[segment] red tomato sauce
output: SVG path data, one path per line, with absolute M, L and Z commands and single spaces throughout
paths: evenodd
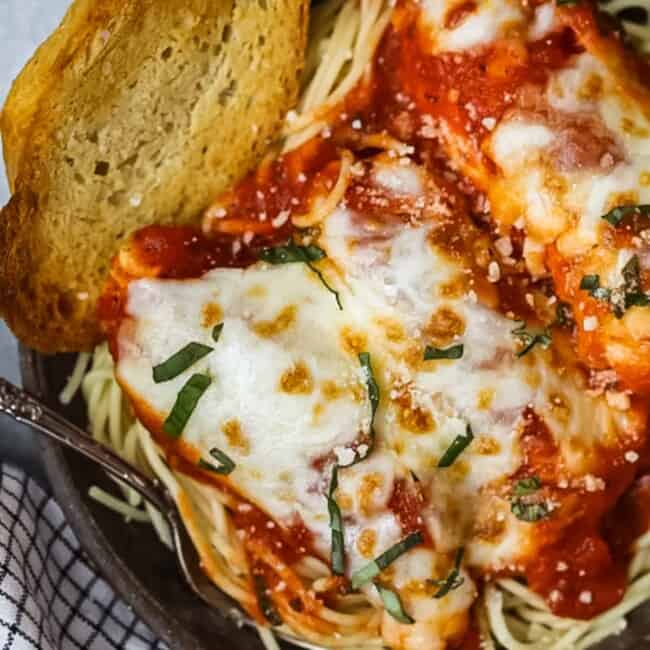
M 387 506 L 398 517 L 404 535 L 420 531 L 424 537 L 426 544 L 432 544 L 431 539 L 424 522 L 421 514 L 425 503 L 425 498 L 417 484 L 413 485 L 403 479 L 399 479 L 395 483 L 392 495 Z
M 479 631 L 474 625 L 473 619 L 471 622 L 471 626 L 467 633 L 460 643 L 452 645 L 453 648 L 457 648 L 457 650 L 482 650 L 485 646 Z
M 490 164 L 481 155 L 480 146 L 482 139 L 491 131 L 482 123 L 485 118 L 500 119 L 507 110 L 519 103 L 521 93 L 543 85 L 552 71 L 565 65 L 570 56 L 584 51 L 570 27 L 529 44 L 522 38 L 502 39 L 492 45 L 476 51 L 432 54 L 433 45 L 418 22 L 420 8 L 409 0 L 402 3 L 377 53 L 371 103 L 362 113 L 371 129 L 383 128 L 396 137 L 416 145 L 419 157 L 427 159 L 441 155 L 432 140 L 441 139 L 444 144 L 448 137 L 460 139 L 469 150 L 465 166 Z M 468 2 L 457 7 L 446 20 L 458 22 L 474 3 Z M 450 136 L 436 127 L 440 119 L 455 134 Z M 422 127 L 424 115 L 430 122 L 429 135 Z
M 590 491 L 583 486 L 568 485 L 562 488 L 558 485 L 562 469 L 562 461 L 551 433 L 541 420 L 530 409 L 526 414 L 526 423 L 519 439 L 524 461 L 515 479 L 537 476 L 543 484 L 538 497 L 556 504 L 556 511 L 537 525 L 537 552 L 526 562 L 525 573 L 530 588 L 544 597 L 555 614 L 580 619 L 589 619 L 618 603 L 623 596 L 627 583 L 627 564 L 629 560 L 632 537 L 626 538 L 615 531 L 620 527 L 627 529 L 631 525 L 636 534 L 649 521 L 650 509 L 640 505 L 640 498 L 623 496 L 634 479 L 637 466 L 625 460 L 625 449 L 597 447 L 590 452 L 599 460 L 592 474 L 597 481 L 603 481 L 603 486 Z M 628 523 L 628 516 L 631 510 L 636 514 Z
M 271 518 L 258 508 L 249 504 L 242 504 L 231 514 L 236 527 L 244 536 L 261 541 L 285 562 L 289 565 L 308 555 L 313 555 L 313 536 L 301 520 L 297 520 L 288 527 L 281 527 Z

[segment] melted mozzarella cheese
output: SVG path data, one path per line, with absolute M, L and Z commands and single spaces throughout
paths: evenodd
M 485 0 L 479 3 L 475 9 L 459 17 L 459 23 L 449 27 L 440 27 L 447 24 L 449 15 L 457 8 L 462 8 L 463 1 L 450 2 L 446 0 L 426 0 L 422 3 L 423 17 L 434 38 L 438 51 L 445 52 L 461 51 L 480 46 L 488 45 L 497 38 L 506 35 L 507 31 L 523 20 L 523 14 L 519 3 L 514 1 L 492 0 Z
M 354 441 L 368 426 L 368 408 L 363 379 L 356 356 L 339 345 L 339 331 L 343 326 L 336 304 L 307 266 L 298 264 L 264 269 L 216 270 L 199 279 L 181 282 L 142 280 L 130 284 L 127 312 L 130 319 L 121 327 L 118 377 L 131 396 L 146 403 L 149 409 L 165 417 L 171 410 L 178 392 L 192 373 L 207 373 L 213 380 L 183 432 L 183 438 L 209 460 L 209 450 L 217 446 L 238 464 L 230 479 L 241 492 L 279 520 L 289 524 L 297 513 L 307 521 L 318 520 L 327 528 L 323 498 L 316 486 L 322 478 L 312 466 L 314 460 Z M 214 351 L 171 382 L 154 384 L 151 370 L 191 341 L 196 341 L 214 347 Z M 218 344 L 211 340 L 212 322 L 206 327 L 205 316 L 212 309 L 222 313 L 224 326 Z
M 369 351 L 382 398 L 374 423 L 377 439 L 373 452 L 359 464 L 340 468 L 336 498 L 344 517 L 347 572 L 353 572 L 404 537 L 400 511 L 392 512 L 391 501 L 398 483 L 414 489 L 413 471 L 425 498 L 419 515 L 434 544 L 414 550 L 393 564 L 390 575 L 416 625 L 403 627 L 386 615 L 383 621 L 384 639 L 403 648 L 440 647 L 463 629 L 476 588 L 466 572 L 463 585 L 439 601 L 426 592 L 427 580 L 443 580 L 452 566 L 450 558 L 461 545 L 470 566 L 497 571 L 520 560 L 535 548 L 535 526 L 518 521 L 510 511 L 508 483 L 523 462 L 519 440 L 524 410 L 532 407 L 554 436 L 568 477 L 590 470 L 589 446 L 614 436 L 627 426 L 624 413 L 613 415 L 602 398 L 587 397 L 569 370 L 558 371 L 549 352 L 532 351 L 525 359 L 517 359 L 513 322 L 480 304 L 474 291 L 449 292 L 443 289 L 466 280 L 466 268 L 434 243 L 432 231 L 435 220 L 449 217 L 440 201 L 440 214 L 408 220 L 386 212 L 379 221 L 344 204 L 337 207 L 324 221 L 318 244 L 327 251 L 327 278 L 341 294 L 343 312 L 308 267 L 300 264 L 277 266 L 256 265 L 244 271 L 221 269 L 193 281 L 139 280 L 130 284 L 127 315 L 119 334 L 118 378 L 129 394 L 162 421 L 171 410 L 179 390 L 193 372 L 210 374 L 212 381 L 183 432 L 183 439 L 207 459 L 215 446 L 234 458 L 238 468 L 227 478 L 234 487 L 287 527 L 299 517 L 313 534 L 317 551 L 328 559 L 331 541 L 326 497 L 329 480 L 316 460 L 336 457 L 342 462 L 350 445 L 370 430 L 370 404 L 357 353 Z M 438 205 L 423 195 L 433 183 L 421 169 L 382 158 L 364 172 L 376 195 L 385 192 L 387 199 L 399 194 L 402 205 Z M 213 346 L 215 350 L 176 379 L 155 385 L 151 369 L 192 340 Z M 439 468 L 437 463 L 457 436 L 465 434 L 469 423 L 476 437 L 449 468 Z M 461 360 L 423 361 L 424 346 L 446 347 L 455 342 L 465 345 Z M 218 344 L 210 339 L 216 313 L 224 326 Z M 363 588 L 370 599 L 378 599 L 371 584 Z M 557 400 L 561 395 L 568 407 L 560 413 Z
M 557 22 L 555 9 L 557 4 L 553 1 L 538 6 L 535 10 L 534 20 L 529 29 L 528 38 L 531 41 L 539 41 L 557 28 Z
M 380 368 L 384 395 L 376 428 L 385 444 L 430 490 L 432 506 L 426 518 L 437 549 L 448 552 L 465 543 L 481 507 L 492 511 L 492 517 L 511 521 L 493 538 L 478 537 L 469 541 L 469 558 L 497 569 L 512 563 L 529 545 L 530 526 L 520 524 L 510 515 L 508 504 L 487 494 L 504 478 L 516 472 L 522 460 L 517 438 L 525 408 L 532 407 L 548 426 L 564 456 L 568 475 L 580 475 L 590 469 L 583 456 L 584 448 L 606 440 L 628 427 L 626 416 L 611 411 L 603 400 L 585 396 L 579 375 L 574 382 L 569 374 L 552 366 L 550 353 L 533 352 L 525 359 L 516 359 L 515 323 L 480 304 L 472 292 L 450 298 L 441 289 L 464 275 L 461 265 L 431 243 L 430 226 L 383 225 L 383 229 L 343 206 L 327 218 L 320 242 L 346 279 L 346 284 L 354 297 L 354 308 L 364 315 L 370 349 Z M 462 342 L 465 350 L 461 360 L 424 361 L 422 357 L 428 334 L 440 319 L 454 317 L 461 329 L 440 347 Z M 449 470 L 439 471 L 437 463 L 456 436 L 464 434 L 468 422 L 477 438 Z M 563 411 L 556 404 L 560 396 L 570 407 Z M 585 422 L 594 422 L 586 431 Z
M 525 216 L 528 235 L 544 245 L 557 240 L 560 252 L 568 257 L 583 254 L 600 241 L 604 225 L 601 216 L 620 203 L 645 203 L 650 201 L 650 123 L 643 105 L 624 89 L 603 64 L 591 54 L 585 52 L 566 67 L 551 75 L 544 99 L 555 113 L 552 124 L 545 124 L 537 117 L 514 113 L 502 120 L 486 145 L 486 149 L 505 174 L 503 185 L 490 198 L 500 220 L 499 206 L 504 203 L 512 215 L 516 213 Z M 591 143 L 576 140 L 576 130 L 588 131 L 597 128 Z
M 382 629 L 384 638 L 391 647 L 398 647 L 407 650 L 436 649 L 444 650 L 448 646 L 444 639 L 461 639 L 466 629 L 469 610 L 477 594 L 476 588 L 468 573 L 464 570 L 460 570 L 459 579 L 463 581 L 458 588 L 452 590 L 443 598 L 438 599 L 433 597 L 438 588 L 430 586 L 431 576 L 438 576 L 438 580 L 445 580 L 453 567 L 449 559 L 425 549 L 416 549 L 394 563 L 394 584 L 399 590 L 403 600 L 416 621 L 414 625 L 408 626 L 399 625 L 389 614 L 383 614 Z

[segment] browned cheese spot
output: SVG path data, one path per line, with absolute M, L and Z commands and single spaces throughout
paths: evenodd
M 336 382 L 332 380 L 325 380 L 321 387 L 321 392 L 324 398 L 328 401 L 334 401 L 342 397 L 345 393 L 345 388 Z
M 401 427 L 414 434 L 422 434 L 432 432 L 436 427 L 432 414 L 428 410 L 413 402 L 410 392 L 406 391 L 395 400 L 397 411 L 398 421 Z
M 465 323 L 462 317 L 447 307 L 440 307 L 431 317 L 424 329 L 424 335 L 427 341 L 434 345 L 439 346 L 447 345 L 453 342 L 456 338 L 464 333 L 465 329 Z
M 477 408 L 481 410 L 486 410 L 490 409 L 494 399 L 495 395 L 495 390 L 491 388 L 484 388 L 479 391 L 477 401 Z
M 258 298 L 264 298 L 267 294 L 267 288 L 262 285 L 255 285 L 250 287 L 246 293 L 247 297 Z
M 467 274 L 459 274 L 453 279 L 440 285 L 438 289 L 438 292 L 441 298 L 455 299 L 463 297 L 467 292 L 469 288 L 469 279 Z
M 506 532 L 506 518 L 500 521 L 499 512 L 496 507 L 492 506 L 491 507 L 479 509 L 477 517 L 475 521 L 473 533 L 477 539 L 488 543 L 497 543 Z
M 357 543 L 357 548 L 362 557 L 369 559 L 373 559 L 375 555 L 376 537 L 376 532 L 371 529 L 364 529 L 359 536 Z
M 350 512 L 353 508 L 354 502 L 352 497 L 348 494 L 338 490 L 335 496 L 337 503 L 341 509 L 341 510 Z
M 236 419 L 230 419 L 223 423 L 222 427 L 222 431 L 226 437 L 228 443 L 231 448 L 239 450 L 243 455 L 248 455 L 250 451 L 250 445 L 248 440 L 242 430 L 240 422 Z
M 648 130 L 644 128 L 639 126 L 631 119 L 625 116 L 622 120 L 621 125 L 622 129 L 628 134 L 634 137 L 643 138 L 647 138 L 649 134 Z
M 221 308 L 216 302 L 209 302 L 204 305 L 202 311 L 202 326 L 206 328 L 214 326 L 223 321 L 223 313 Z
M 405 340 L 406 334 L 403 327 L 399 322 L 392 319 L 381 317 L 374 319 L 378 326 L 382 328 L 387 339 L 394 343 L 399 343 Z
M 284 392 L 290 394 L 310 394 L 313 390 L 313 380 L 309 368 L 302 362 L 297 362 L 288 369 L 284 371 L 280 379 L 280 389 Z
M 323 414 L 325 409 L 322 403 L 318 402 L 312 406 L 312 423 L 317 426 Z
M 271 338 L 284 332 L 290 328 L 296 321 L 297 309 L 296 305 L 289 305 L 282 310 L 274 319 L 266 321 L 259 321 L 253 325 L 253 329 L 260 337 L 267 338 Z
M 501 449 L 500 443 L 492 437 L 488 436 L 478 436 L 473 443 L 473 451 L 478 454 L 483 455 L 494 455 L 499 453 Z
M 581 86 L 578 90 L 578 96 L 581 100 L 593 102 L 598 100 L 602 97 L 604 85 L 602 77 L 596 73 L 592 73 L 586 78 Z
M 367 349 L 367 340 L 365 334 L 361 332 L 355 331 L 351 328 L 346 326 L 341 329 L 340 334 L 342 344 L 345 350 L 353 355 L 357 355 Z
M 359 498 L 360 508 L 363 514 L 367 515 L 370 514 L 373 508 L 373 501 L 374 493 L 383 486 L 384 480 L 382 475 L 375 472 L 363 476 L 359 490 Z

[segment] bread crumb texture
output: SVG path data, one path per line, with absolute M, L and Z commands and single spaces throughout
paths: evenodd
M 277 134 L 287 109 L 295 103 L 304 55 L 308 0 L 76 0 L 54 34 L 41 46 L 15 82 L 0 119 L 12 198 L 0 215 L 0 313 L 23 342 L 43 352 L 88 350 L 100 340 L 95 309 L 113 256 L 132 231 L 152 223 L 195 223 L 212 200 L 257 163 Z

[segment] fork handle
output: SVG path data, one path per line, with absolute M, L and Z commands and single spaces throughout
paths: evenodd
M 99 465 L 113 476 L 126 484 L 155 506 L 169 520 L 174 511 L 173 499 L 159 480 L 150 478 L 124 460 L 111 450 L 92 438 L 80 428 L 68 421 L 62 416 L 28 393 L 0 377 L 0 411 L 16 421 L 22 423 L 62 444 L 72 448 Z

